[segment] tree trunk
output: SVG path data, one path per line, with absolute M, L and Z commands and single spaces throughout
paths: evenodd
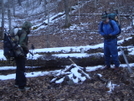
M 18 3 L 20 7 L 21 5 L 21 0 L 18 0 Z
M 49 28 L 48 26 L 48 30 L 46 34 L 46 46 L 48 49 L 50 44 L 49 43 L 49 35 L 47 34 L 50 34 L 50 27 Z M 44 13 L 48 15 L 46 15 L 47 17 L 47 19 L 48 23 L 47 21 L 48 25 L 49 26 L 50 26 L 50 11 L 49 8 L 46 8 L 46 12 L 45 10 L 46 13 Z M 44 2 L 46 7 L 46 0 Z
M 0 39 L 3 39 L 4 37 L 4 13 L 5 13 L 4 9 L 5 11 L 4 6 L 4 0 L 2 0 L 2 22 L 1 26 L 2 24 L 1 30 Z
M 15 16 L 15 0 L 13 0 L 12 3 L 13 12 L 13 16 Z
M 79 8 L 79 25 L 81 21 L 80 20 L 80 15 L 81 17 L 80 12 L 80 5 Z M 78 1 L 78 6 L 79 4 L 79 0 Z
M 9 27 L 9 34 L 11 31 L 11 18 L 10 5 L 10 0 L 8 0 L 8 15 Z
M 69 58 L 61 57 L 63 58 L 59 57 L 48 56 L 41 56 L 43 57 L 36 59 L 38 60 L 27 60 L 26 63 L 27 66 L 40 66 L 44 68 L 61 68 L 67 65 L 73 64 L 72 63 L 69 59 Z M 91 66 L 104 65 L 104 59 L 102 55 L 100 54 L 92 54 L 92 55 L 88 57 L 84 57 L 80 58 L 74 57 L 71 58 L 77 65 L 84 67 Z M 0 66 L 14 65 L 12 64 L 12 60 L 10 65 L 9 62 L 5 60 L 0 60 Z M 132 56 L 126 55 L 127 58 L 129 63 L 133 63 L 134 59 L 134 58 L 133 54 Z M 119 59 L 121 63 L 122 64 L 126 64 L 127 67 L 127 65 L 122 55 L 121 56 L 120 54 Z
M 66 16 L 65 21 L 65 27 L 69 27 L 70 26 L 70 22 L 69 9 L 69 1 L 68 0 L 64 0 L 65 12 Z
M 133 32 L 134 30 L 134 7 L 132 10 L 131 20 L 132 18 L 132 22 Z
M 47 7 L 46 9 L 47 2 L 48 1 L 44 0 L 44 8 L 45 18 L 46 20 L 47 12 Z

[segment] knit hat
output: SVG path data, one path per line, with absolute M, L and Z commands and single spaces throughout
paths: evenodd
M 23 29 L 27 29 L 31 28 L 32 24 L 28 21 L 24 22 L 24 24 L 22 26 Z
M 108 16 L 107 13 L 102 13 L 102 17 L 101 15 L 102 19 L 102 21 L 103 21 L 107 20 L 105 19 L 109 17 Z
M 105 18 L 107 18 L 108 17 L 107 13 L 102 13 L 102 19 Z

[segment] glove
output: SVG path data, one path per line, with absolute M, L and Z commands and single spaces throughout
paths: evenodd
M 109 37 L 107 35 L 103 35 L 103 37 L 107 39 Z
M 103 36 L 105 39 L 109 39 L 114 36 L 111 34 L 107 34 L 109 35 L 103 35 Z
M 114 36 L 112 34 L 108 34 L 110 36 Z

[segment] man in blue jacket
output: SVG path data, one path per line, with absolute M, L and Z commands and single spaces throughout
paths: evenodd
M 120 70 L 119 69 L 119 65 L 120 65 L 118 57 L 117 42 L 117 36 L 116 36 L 119 32 L 119 28 L 117 24 L 114 20 L 111 20 L 109 19 L 107 14 L 102 14 L 102 21 L 100 23 L 99 28 L 99 32 L 104 38 L 104 51 L 105 63 L 106 67 L 104 68 L 110 68 L 111 60 L 112 58 L 112 62 L 113 62 L 115 66 L 114 71 Z

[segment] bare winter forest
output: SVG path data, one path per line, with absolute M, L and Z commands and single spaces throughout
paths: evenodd
M 50 23 L 47 27 L 36 31 L 32 31 L 33 35 L 40 34 L 39 38 L 40 40 L 40 42 L 36 43 L 34 41 L 38 42 L 38 38 L 35 37 L 37 36 L 33 36 L 29 39 L 31 43 L 34 43 L 37 48 L 50 47 L 55 47 L 70 46 L 89 45 L 97 44 L 103 42 L 103 38 L 98 34 L 98 25 L 101 20 L 101 16 L 102 12 L 106 11 L 109 12 L 115 12 L 115 10 L 118 10 L 119 14 L 120 22 L 122 29 L 122 34 L 119 39 L 122 39 L 128 37 L 132 34 L 133 34 L 133 18 L 134 10 L 133 6 L 131 6 L 134 2 L 133 1 L 121 0 L 106 0 L 108 1 L 102 0 L 85 0 L 79 1 L 71 0 L 71 2 L 69 2 L 71 6 L 70 9 L 69 18 L 70 16 L 70 24 L 72 25 L 68 28 L 66 28 L 64 27 L 65 23 L 65 18 L 61 16 L 64 16 L 62 15 L 57 15 L 54 19 L 53 17 L 54 23 Z M 57 9 L 56 8 L 57 12 L 64 11 L 64 7 L 62 7 L 64 3 L 63 0 L 59 5 Z M 73 26 L 74 27 L 72 30 L 71 26 Z M 32 40 L 30 39 L 34 39 L 35 40 Z M 35 25 L 37 23 L 36 21 Z
M 20 27 L 24 21 L 29 21 L 33 24 L 31 33 L 29 36 L 29 49 L 32 43 L 36 49 L 45 48 L 61 47 L 70 46 L 78 46 L 95 45 L 103 42 L 103 38 L 99 35 L 98 30 L 98 26 L 101 19 L 101 14 L 105 11 L 114 13 L 117 9 L 122 32 L 118 38 L 119 40 L 129 38 L 127 37 L 132 37 L 132 40 L 127 40 L 122 44 L 123 46 L 134 45 L 133 34 L 134 36 L 134 0 L 2 0 L 0 3 L 1 10 L 0 8 L 2 26 L 4 25 L 7 30 L 11 28 L 16 26 Z M 121 68 L 119 72 L 115 73 L 111 70 L 99 70 L 88 73 L 93 78 L 90 80 L 88 80 L 82 84 L 66 85 L 68 84 L 51 84 L 50 81 L 54 76 L 43 76 L 32 78 L 28 78 L 27 81 L 31 88 L 29 91 L 23 92 L 18 91 L 17 88 L 13 88 L 14 80 L 0 80 L 0 92 L 1 96 L 0 97 L 0 101 L 133 101 L 134 97 L 134 78 L 130 78 L 128 73 L 126 69 Z M 106 92 L 110 90 L 106 87 L 107 81 L 105 80 L 109 80 L 118 85 L 111 94 Z M 103 78 L 98 78 L 97 73 L 103 74 Z M 0 49 L 3 49 L 3 41 L 0 41 Z M 0 74 L 7 74 L 5 70 L 1 71 L 0 70 Z M 93 54 L 94 53 L 101 50 L 93 50 Z M 133 62 L 133 58 L 129 58 L 132 64 Z M 80 64 L 86 60 L 80 60 Z M 2 5 L 2 1 L 4 1 L 4 5 Z M 8 72 L 16 72 L 12 70 Z M 4 23 L 3 20 L 3 13 L 4 15 Z M 96 66 L 98 61 L 95 61 Z M 87 60 L 88 63 L 91 60 Z M 103 60 L 101 57 L 101 62 Z M 67 60 L 64 61 L 67 62 Z
M 98 34 L 98 25 L 101 20 L 101 15 L 104 11 L 111 12 L 115 12 L 115 10 L 118 10 L 120 21 L 120 22 L 122 29 L 122 34 L 119 39 L 122 39 L 127 37 L 133 34 L 133 19 L 134 13 L 133 0 L 106 0 L 108 1 L 102 0 L 71 0 L 67 2 L 63 0 L 49 0 L 51 1 L 43 0 L 37 0 L 39 1 L 33 0 L 25 2 L 22 2 L 22 0 L 18 0 L 18 1 L 14 2 L 16 6 L 15 5 L 15 10 L 14 14 L 11 13 L 11 25 L 14 26 L 21 26 L 24 21 L 27 20 L 32 22 L 33 24 L 33 29 L 31 33 L 29 44 L 34 44 L 36 48 L 53 47 L 71 46 L 88 45 L 98 44 L 98 43 L 102 42 L 103 38 Z M 6 17 L 5 23 L 9 25 L 8 22 L 8 17 Z M 5 6 L 8 7 L 8 1 Z M 12 7 L 12 3 L 11 2 L 10 7 Z M 7 16 L 8 11 L 6 13 L 5 16 Z M 67 13 L 65 12 L 63 11 L 67 11 Z M 68 26 L 64 25 L 68 24 Z M 66 4 L 67 6 L 64 5 Z

